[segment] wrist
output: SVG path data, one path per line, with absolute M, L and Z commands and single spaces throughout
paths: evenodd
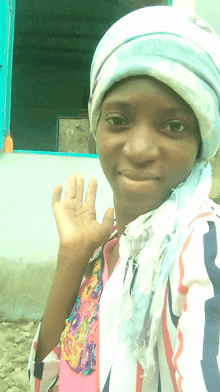
M 59 245 L 58 256 L 61 256 L 72 259 L 73 258 L 79 259 L 86 258 L 90 258 L 94 251 L 95 251 L 94 247 L 90 244 L 86 244 L 85 242 L 79 242 L 71 244 L 62 244 L 60 241 Z
M 77 243 L 79 244 L 72 246 L 67 246 L 60 243 L 59 246 L 57 262 L 57 270 L 62 270 L 67 272 L 65 273 L 69 273 L 71 274 L 76 272 L 76 270 L 81 273 L 85 270 L 92 255 L 94 251 L 90 248 L 84 244 Z

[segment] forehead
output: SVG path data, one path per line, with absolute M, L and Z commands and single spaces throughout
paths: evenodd
M 191 108 L 174 90 L 164 83 L 156 79 L 149 76 L 140 75 L 142 76 L 134 76 L 126 78 L 116 83 L 105 93 L 102 106 L 105 107 L 108 105 L 123 102 L 129 102 L 129 100 L 136 99 L 143 102 L 149 103 L 149 99 L 154 98 L 154 104 L 157 100 L 158 103 L 165 107 L 172 106 L 178 107 L 187 111 L 194 114 Z

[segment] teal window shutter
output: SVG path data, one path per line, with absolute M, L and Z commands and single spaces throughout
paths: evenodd
M 3 150 L 3 145 L 4 139 L 7 135 L 10 125 L 10 113 L 11 91 L 11 84 L 12 64 L 13 44 L 14 26 L 15 4 L 15 0 L 0 0 L 0 150 Z

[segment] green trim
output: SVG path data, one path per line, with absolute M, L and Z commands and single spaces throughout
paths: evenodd
M 12 64 L 13 43 L 14 31 L 15 2 L 15 0 L 0 0 L 0 149 L 3 148 L 3 143 L 6 136 L 10 127 L 10 117 L 11 95 L 11 86 Z
M 98 155 L 96 154 L 77 153 L 67 152 L 57 152 L 43 151 L 25 150 L 14 150 L 13 153 L 26 154 L 46 155 L 59 156 L 67 156 L 92 158 L 98 158 Z

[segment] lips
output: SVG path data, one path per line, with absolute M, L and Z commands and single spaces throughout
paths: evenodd
M 119 171 L 119 174 L 128 178 L 135 181 L 140 181 L 155 180 L 159 180 L 160 178 L 160 177 L 154 174 L 150 173 L 143 173 L 140 171 L 130 171 L 126 170 L 124 171 Z

